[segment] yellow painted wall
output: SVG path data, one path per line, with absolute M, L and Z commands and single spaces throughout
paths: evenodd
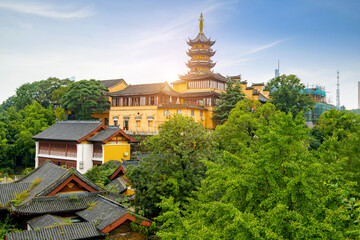
M 130 160 L 130 144 L 105 144 L 104 147 L 104 163 L 110 160 L 112 160 L 123 161 L 120 159 Z M 126 151 L 128 154 L 129 155 L 125 157 L 124 154 Z
M 262 91 L 264 87 L 265 86 L 254 86 L 252 87 L 260 92 L 262 92 Z
M 183 92 L 187 90 L 187 83 L 182 83 L 180 84 L 173 84 L 173 89 L 178 92 Z
M 129 130 L 136 131 L 155 131 L 156 129 L 156 119 L 158 109 L 157 111 L 157 106 L 122 106 L 118 107 L 111 107 L 109 118 L 109 121 L 110 125 L 114 125 L 114 116 L 118 116 L 118 125 L 119 125 L 122 130 L 124 126 L 124 115 L 129 116 Z M 148 115 L 153 116 L 153 127 L 148 127 Z M 136 120 L 135 116 L 137 116 L 139 112 L 140 116 L 141 114 L 141 119 L 139 128 L 136 125 Z
M 125 88 L 127 85 L 123 80 L 121 83 L 109 88 L 108 87 L 109 92 L 116 92 L 121 90 Z
M 105 118 L 109 118 L 109 112 L 105 112 L 103 113 L 93 113 L 91 116 L 95 118 L 100 120 L 101 118 L 101 122 L 105 125 Z

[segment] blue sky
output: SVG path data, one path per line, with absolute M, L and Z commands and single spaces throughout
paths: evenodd
M 241 74 L 250 84 L 254 82 L 266 82 L 273 77 L 278 59 L 280 59 L 280 74 L 297 74 L 304 84 L 318 84 L 325 86 L 332 104 L 336 104 L 336 71 L 340 71 L 341 104 L 348 109 L 357 108 L 357 83 L 360 79 L 360 0 L 288 0 L 188 1 L 88 1 L 66 0 L 60 1 L 0 0 L 0 102 L 14 94 L 17 87 L 24 83 L 45 79 L 51 76 L 61 78 L 75 76 L 77 80 L 94 78 L 99 80 L 121 78 L 130 84 L 161 82 L 167 81 L 170 83 L 178 79 L 178 74 L 184 74 L 187 70 L 185 63 L 188 58 L 186 54 L 188 37 L 194 38 L 199 31 L 198 22 L 200 12 L 204 14 L 204 33 L 217 43 L 212 47 L 217 51 L 213 59 L 217 64 L 213 70 L 225 76 Z

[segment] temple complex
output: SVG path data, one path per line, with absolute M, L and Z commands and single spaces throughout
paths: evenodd
M 122 81 L 117 83 L 117 87 L 110 89 L 108 88 L 115 80 L 106 80 L 101 83 L 109 89 L 107 93 L 111 104 L 109 112 L 94 116 L 102 121 L 106 125 L 115 125 L 129 134 L 134 134 L 145 135 L 156 134 L 159 128 L 167 119 L 171 115 L 180 114 L 194 118 L 195 121 L 199 122 L 207 129 L 214 129 L 216 126 L 216 122 L 212 120 L 214 106 L 215 106 L 220 94 L 226 90 L 226 82 L 230 79 L 234 82 L 239 82 L 246 97 L 265 103 L 268 99 L 268 92 L 264 87 L 264 83 L 258 83 L 254 84 L 250 87 L 247 86 L 247 81 L 242 81 L 241 75 L 226 77 L 213 71 L 215 64 L 211 58 L 215 55 L 215 51 L 211 47 L 216 43 L 204 35 L 203 30 L 204 19 L 201 13 L 199 21 L 199 33 L 194 39 L 190 39 L 186 42 L 190 47 L 186 53 L 190 58 L 186 64 L 189 70 L 185 75 L 179 75 L 179 79 L 173 82 L 169 86 L 168 82 L 160 83 L 129 85 Z

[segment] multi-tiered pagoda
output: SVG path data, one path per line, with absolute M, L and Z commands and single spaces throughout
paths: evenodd
M 203 32 L 203 18 L 202 13 L 201 13 L 199 21 L 200 21 L 200 26 L 199 24 L 200 31 L 196 38 L 195 39 L 191 39 L 186 43 L 191 47 L 187 53 L 187 55 L 192 58 L 186 63 L 186 64 L 189 69 L 190 67 L 190 73 L 193 73 L 197 72 L 202 69 L 206 71 L 210 71 L 215 65 L 211 59 L 211 58 L 215 53 L 215 51 L 210 47 L 214 45 L 215 41 L 211 41 L 210 38 L 208 39 Z

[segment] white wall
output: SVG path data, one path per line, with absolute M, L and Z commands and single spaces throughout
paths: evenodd
M 39 147 L 39 143 L 37 140 L 35 143 L 36 150 L 35 155 L 35 167 L 36 169 L 39 165 L 38 158 Z
M 92 159 L 93 155 L 93 144 L 77 144 L 77 169 L 80 173 L 84 174 L 87 171 L 93 167 Z

